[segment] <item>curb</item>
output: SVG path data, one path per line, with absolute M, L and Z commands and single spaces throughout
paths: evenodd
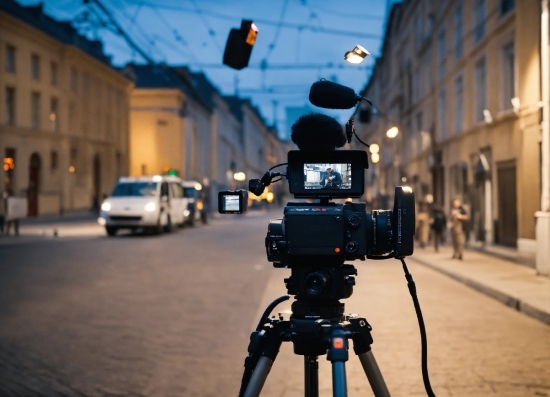
M 410 259 L 422 265 L 445 275 L 469 287 L 490 297 L 531 317 L 548 325 L 550 325 L 550 313 L 545 312 L 526 303 L 517 298 L 503 292 L 457 274 L 433 265 L 423 260 L 411 256 Z

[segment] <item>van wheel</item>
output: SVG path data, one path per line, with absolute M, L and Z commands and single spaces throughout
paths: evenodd
M 113 237 L 111 236 L 115 236 L 118 230 L 116 227 L 112 227 L 108 226 L 106 227 L 105 227 L 107 235 Z
M 167 233 L 171 232 L 172 228 L 171 220 L 170 215 L 167 215 L 167 222 L 165 226 L 164 227 L 164 232 L 168 232 Z

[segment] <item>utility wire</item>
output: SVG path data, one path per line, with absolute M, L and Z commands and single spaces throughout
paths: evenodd
M 215 31 L 210 25 L 208 21 L 204 15 L 202 11 L 197 4 L 195 0 L 191 0 L 191 1 L 195 7 L 197 13 L 203 22 L 208 31 L 210 37 L 215 46 L 220 52 L 220 53 L 224 53 L 221 47 L 217 41 L 215 39 L 216 32 Z
M 267 62 L 269 58 L 276 46 L 284 20 L 285 15 L 288 4 L 288 0 L 284 0 L 284 2 L 281 11 L 279 22 L 277 25 L 276 29 L 272 43 L 268 46 L 268 51 L 263 61 Z
M 361 38 L 380 40 L 381 36 L 376 34 L 333 29 L 325 29 L 314 26 L 295 23 L 286 22 L 281 24 L 282 27 L 287 28 L 310 30 L 315 33 L 322 33 L 326 34 L 339 35 Z M 151 8 L 157 7 L 157 8 L 196 14 L 198 11 L 190 8 L 145 2 L 144 5 Z M 213 11 L 203 10 L 200 13 L 219 19 L 233 21 L 242 19 L 242 16 L 233 16 Z M 255 23 L 273 26 L 278 26 L 280 22 L 264 19 L 253 18 Z
M 174 36 L 174 38 L 177 42 L 186 47 L 186 48 L 197 63 L 201 63 L 199 59 L 187 42 L 179 33 L 177 29 L 173 28 L 171 25 L 161 13 L 158 9 L 152 8 L 153 12 L 157 15 L 158 19 L 169 29 Z M 166 44 L 169 45 L 171 44 Z

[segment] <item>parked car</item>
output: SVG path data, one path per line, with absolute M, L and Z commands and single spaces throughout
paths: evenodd
M 104 200 L 101 206 L 98 222 L 105 227 L 108 236 L 114 236 L 119 229 L 130 229 L 135 230 L 140 229 L 149 230 L 156 233 L 163 231 L 169 232 L 173 225 L 183 226 L 186 219 L 185 213 L 187 209 L 189 200 L 185 198 L 180 178 L 172 176 L 154 176 L 150 177 L 121 177 L 110 196 Z
M 186 212 L 186 223 L 192 226 L 194 226 L 196 222 L 201 221 L 205 224 L 207 223 L 206 209 L 204 207 L 204 201 L 200 194 L 201 185 L 197 182 L 193 181 L 183 181 L 182 185 L 184 192 L 184 197 L 188 199 L 188 212 Z

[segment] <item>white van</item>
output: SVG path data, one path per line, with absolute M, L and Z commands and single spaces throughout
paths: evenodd
M 113 237 L 119 229 L 144 229 L 158 233 L 162 231 L 170 231 L 173 225 L 183 226 L 186 219 L 188 200 L 184 199 L 181 179 L 174 176 L 154 176 L 150 177 L 121 177 L 109 197 L 102 202 L 98 223 L 104 226 L 108 235 Z

